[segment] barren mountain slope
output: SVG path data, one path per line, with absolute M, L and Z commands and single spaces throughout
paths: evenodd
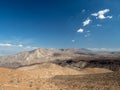
M 72 49 L 52 49 L 54 50 L 48 49 L 38 49 L 30 51 L 26 52 L 23 52 L 15 55 L 5 56 L 0 56 L 0 66 L 5 67 L 9 67 L 13 68 L 18 67 L 22 65 L 27 65 L 31 64 L 36 63 L 46 62 L 56 60 L 56 59 L 65 60 L 77 57 L 80 55 L 78 54 L 74 54 L 75 51 L 76 53 L 76 49 L 74 50 L 75 49 L 70 50 Z
M 26 65 L 37 64 L 35 63 L 49 62 L 57 60 L 71 60 L 69 59 L 75 60 L 73 59 L 82 60 L 100 60 L 105 59 L 103 60 L 107 59 L 112 60 L 120 59 L 120 54 L 116 52 L 117 53 L 103 52 L 95 52 L 85 49 L 43 49 L 39 48 L 41 49 L 31 50 L 33 51 L 23 52 L 15 55 L 5 56 L 0 56 L 0 65 L 1 67 L 5 67 L 14 68 Z

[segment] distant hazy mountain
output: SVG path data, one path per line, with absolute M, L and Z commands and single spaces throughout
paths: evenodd
M 36 49 L 31 51 L 23 52 L 20 53 L 15 55 L 5 56 L 0 56 L 0 66 L 9 67 L 18 67 L 22 65 L 27 65 L 31 64 L 36 63 L 48 62 L 56 60 L 68 60 L 73 59 L 86 60 L 100 58 L 107 57 L 105 58 L 110 58 L 119 57 L 120 54 L 118 52 L 117 54 L 114 52 L 109 53 L 107 52 L 102 53 L 94 52 L 90 50 L 82 48 L 83 49 L 45 49 L 39 48 L 41 49 Z

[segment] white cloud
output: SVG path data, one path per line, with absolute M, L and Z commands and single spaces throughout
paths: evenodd
M 89 18 L 87 19 L 83 22 L 83 26 L 85 26 L 89 24 L 90 24 L 91 20 Z
M 5 47 L 10 47 L 14 45 L 11 44 L 6 43 L 8 44 L 6 44 L 0 43 L 0 46 Z
M 22 44 L 14 45 L 16 44 L 4 43 L 0 43 L 0 47 L 23 47 L 23 45 Z
M 94 16 L 99 19 L 104 19 L 108 18 L 111 19 L 113 17 L 111 16 L 106 16 L 104 15 L 110 11 L 109 9 L 103 9 L 105 10 L 101 10 L 96 13 L 90 14 L 93 16 Z
M 84 29 L 79 28 L 81 29 L 77 30 L 77 32 L 82 33 L 84 32 Z
M 96 13 L 94 13 L 90 15 L 94 16 L 98 16 L 98 14 Z
M 23 45 L 21 44 L 19 44 L 18 47 L 23 47 Z
M 107 18 L 111 18 L 110 19 L 114 16 L 107 16 Z

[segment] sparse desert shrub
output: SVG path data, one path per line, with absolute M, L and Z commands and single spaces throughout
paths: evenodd
M 33 84 L 32 80 L 29 85 L 29 87 L 32 87 L 32 82 Z
M 29 84 L 29 87 L 32 87 L 32 84 Z
M 21 80 L 17 79 L 17 83 L 20 83 L 20 81 Z
M 61 56 L 61 54 L 59 53 L 53 53 L 53 56 L 58 57 L 56 56 Z
M 12 83 L 15 81 L 13 80 L 8 81 L 11 83 Z
M 39 86 L 38 88 L 37 86 L 36 90 L 40 90 Z

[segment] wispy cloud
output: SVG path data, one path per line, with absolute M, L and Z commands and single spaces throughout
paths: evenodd
M 120 14 L 119 13 L 118 18 L 120 18 Z
M 89 19 L 87 19 L 83 22 L 83 26 L 85 26 L 89 24 L 90 24 L 91 20 L 92 19 L 87 18 Z
M 106 14 L 111 11 L 109 10 L 111 9 L 102 9 L 104 10 L 99 10 L 98 12 L 90 14 L 85 21 L 82 22 L 82 28 L 78 29 L 77 31 L 78 33 L 82 33 L 84 37 L 88 37 L 92 35 L 92 34 L 91 30 L 86 30 L 85 26 L 86 28 L 86 26 L 91 24 L 91 22 L 94 23 L 94 19 L 92 19 L 91 15 L 97 19 L 101 19 L 102 20 L 107 18 L 110 19 L 114 17 Z M 101 27 L 103 25 L 99 24 L 99 21 L 98 24 L 95 24 L 95 28 L 97 25 L 97 27 Z M 83 9 L 81 12 L 85 12 L 86 10 Z M 83 34 L 83 32 L 84 32 L 84 33 Z
M 76 31 L 79 33 L 83 33 L 84 31 L 84 29 L 80 28 L 80 29 Z
M 72 40 L 72 42 L 75 42 L 75 40 Z
M 83 36 L 86 37 L 86 38 L 90 36 L 92 34 L 88 33 Z
M 96 13 L 93 13 L 90 15 L 94 16 L 99 19 L 104 19 L 108 18 L 111 19 L 113 17 L 111 16 L 106 16 L 104 15 L 110 11 L 109 9 L 103 9 L 105 10 L 101 10 Z
M 29 51 L 35 49 L 39 48 L 38 47 L 28 46 L 20 44 L 16 44 L 6 43 L 0 43 L 0 55 L 9 55 L 14 54 L 25 51 Z
M 101 24 L 97 24 L 96 26 L 101 27 L 102 25 Z
M 85 31 L 88 33 L 90 33 L 90 30 L 87 30 L 89 31 Z
M 113 16 L 107 16 L 107 18 L 111 19 Z
M 6 43 L 8 44 L 0 43 L 0 46 L 3 47 L 11 47 L 13 45 L 11 44 L 10 44 Z
M 32 49 L 37 49 L 38 47 L 27 46 L 23 48 Z
M 19 44 L 18 47 L 23 47 L 23 45 L 21 44 Z
M 84 13 L 86 10 L 84 9 L 80 12 Z
M 89 50 L 96 51 L 120 51 L 120 48 L 88 48 Z
M 4 43 L 0 43 L 0 47 L 23 47 L 23 45 L 22 44 L 14 45 L 16 44 Z

